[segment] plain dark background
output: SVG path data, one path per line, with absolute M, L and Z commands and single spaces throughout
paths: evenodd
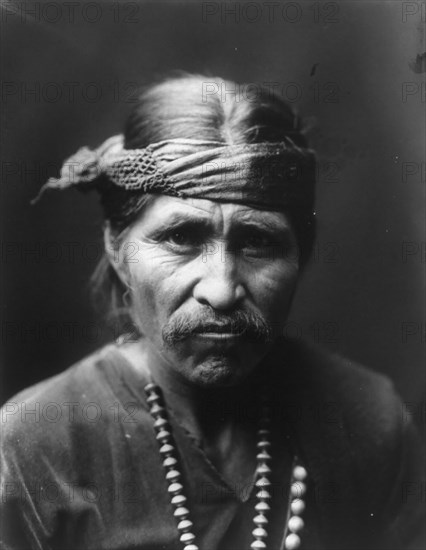
M 56 176 L 63 160 L 83 145 L 96 146 L 109 136 L 120 132 L 125 118 L 131 108 L 135 87 L 176 69 L 222 76 L 239 82 L 278 83 L 278 89 L 306 119 L 312 146 L 318 151 L 320 169 L 317 196 L 318 239 L 314 257 L 300 285 L 288 327 L 288 335 L 309 338 L 390 376 L 405 400 L 418 406 L 423 398 L 425 353 L 424 294 L 424 165 L 425 129 L 424 76 L 412 62 L 425 50 L 420 2 L 279 2 L 271 19 L 266 5 L 260 2 L 169 2 L 75 3 L 71 13 L 63 3 L 4 3 L 2 13 L 2 229 L 2 285 L 3 401 L 20 389 L 59 372 L 115 335 L 113 330 L 101 331 L 90 305 L 87 282 L 101 252 L 101 213 L 96 196 L 82 195 L 75 191 L 49 193 L 33 208 L 29 203 L 49 176 Z

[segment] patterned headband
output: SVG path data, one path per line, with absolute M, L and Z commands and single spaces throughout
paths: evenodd
M 315 156 L 311 150 L 297 147 L 289 137 L 278 143 L 269 142 L 235 145 L 222 142 L 191 139 L 171 139 L 151 144 L 142 149 L 125 149 L 123 135 L 108 138 L 98 149 L 81 148 L 77 153 L 66 160 L 62 167 L 59 178 L 50 178 L 42 188 L 40 194 L 47 189 L 64 189 L 75 186 L 81 190 L 95 188 L 102 194 L 105 182 L 123 190 L 145 193 L 160 193 L 185 198 L 200 198 L 224 202 L 238 202 L 256 207 L 277 210 L 291 206 L 307 207 L 312 212 L 315 178 Z

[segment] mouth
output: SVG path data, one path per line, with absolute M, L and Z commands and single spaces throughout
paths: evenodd
M 210 331 L 205 331 L 201 332 L 197 332 L 193 335 L 198 338 L 220 341 L 226 341 L 224 340 L 230 341 L 240 339 L 243 335 L 243 333 L 224 332 Z
M 170 322 L 165 325 L 162 332 L 163 339 L 166 346 L 171 347 L 181 344 L 188 340 L 201 343 L 205 346 L 219 346 L 228 348 L 232 346 L 240 345 L 244 342 L 258 346 L 267 344 L 271 338 L 272 332 L 269 324 L 259 315 L 248 312 L 240 312 L 232 316 L 228 315 L 220 317 L 218 314 L 207 319 L 202 316 L 195 318 L 178 317 L 174 322 Z
M 216 339 L 231 339 L 240 338 L 245 332 L 241 330 L 238 331 L 229 324 L 224 325 L 212 324 L 208 324 L 198 328 L 194 330 L 194 335 L 198 336 Z

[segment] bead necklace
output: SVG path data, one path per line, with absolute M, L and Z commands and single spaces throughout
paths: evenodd
M 160 387 L 153 383 L 149 383 L 144 388 L 147 395 L 147 400 L 154 423 L 160 453 L 166 473 L 165 476 L 168 483 L 168 490 L 173 508 L 180 540 L 183 550 L 200 550 L 195 543 L 196 537 L 192 531 L 193 525 L 187 505 L 187 500 L 181 480 L 182 475 L 178 468 L 178 462 L 171 427 L 167 417 L 167 411 L 163 401 Z M 271 463 L 270 446 L 270 409 L 265 390 L 261 396 L 262 412 L 258 431 L 256 479 L 255 483 L 257 502 L 254 508 L 256 512 L 253 522 L 255 528 L 252 532 L 254 539 L 250 546 L 251 550 L 266 550 L 268 516 L 270 509 L 268 502 L 271 498 L 270 487 Z M 306 483 L 307 473 L 306 469 L 295 461 L 292 471 L 290 491 L 290 499 L 284 546 L 285 550 L 297 550 L 301 544 L 300 534 L 304 526 L 302 515 L 305 509 L 305 503 L 302 498 L 306 492 Z

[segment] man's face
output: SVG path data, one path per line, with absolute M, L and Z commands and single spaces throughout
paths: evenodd
M 284 213 L 257 210 L 246 206 L 232 203 L 223 204 L 202 199 L 182 199 L 166 196 L 157 196 L 146 208 L 141 216 L 131 227 L 122 246 L 125 256 L 128 282 L 132 289 L 133 313 L 152 355 L 162 366 L 173 370 L 187 381 L 205 387 L 218 387 L 238 384 L 255 368 L 270 348 L 272 341 L 270 329 L 282 326 L 287 316 L 298 275 L 298 254 L 295 236 Z

